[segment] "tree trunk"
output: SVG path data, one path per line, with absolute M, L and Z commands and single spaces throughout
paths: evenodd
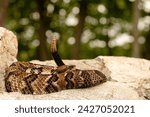
M 85 18 L 87 15 L 87 10 L 88 0 L 82 0 L 78 3 L 80 4 L 79 8 L 80 10 L 79 15 L 79 19 L 78 17 L 79 21 L 75 29 L 75 36 L 74 34 L 75 40 L 76 40 L 74 45 L 73 46 L 73 52 L 71 53 L 73 53 L 72 57 L 74 58 L 72 59 L 79 59 L 80 57 L 80 48 L 81 40 L 81 36 L 83 32 L 85 22 Z
M 140 0 L 135 0 L 133 3 L 133 35 L 134 39 L 132 47 L 132 56 L 135 57 L 140 57 L 140 46 L 138 41 L 139 37 L 139 35 L 138 24 L 140 15 L 140 11 L 138 7 L 139 7 L 139 4 Z
M 106 43 L 107 55 L 112 56 L 113 55 L 112 51 L 112 47 L 111 49 L 109 45 L 110 38 L 107 33 L 107 36 L 105 40 Z
M 40 17 L 39 22 L 40 26 L 38 30 L 40 44 L 37 50 L 38 50 L 37 53 L 39 60 L 45 60 L 50 59 L 50 47 L 48 50 L 47 43 L 46 37 L 47 38 L 45 34 L 45 33 L 47 29 L 47 24 L 46 9 L 44 7 L 46 0 L 36 0 L 37 2 L 38 11 L 40 15 Z
M 150 29 L 148 33 L 146 36 L 145 49 L 144 54 L 144 58 L 149 59 L 150 61 Z
M 7 14 L 8 0 L 0 0 L 0 26 L 4 27 Z

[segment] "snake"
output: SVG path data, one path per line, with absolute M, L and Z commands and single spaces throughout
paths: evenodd
M 5 86 L 6 92 L 19 92 L 23 94 L 34 94 L 36 95 L 47 94 L 62 91 L 60 90 L 75 89 L 86 88 L 95 86 L 103 83 L 107 81 L 107 79 L 105 75 L 100 71 L 91 69 L 87 70 L 78 69 L 75 65 L 66 65 L 61 58 L 57 50 L 57 40 L 55 36 L 53 36 L 51 44 L 51 54 L 56 64 L 56 66 L 46 65 L 36 64 L 31 62 L 19 61 L 13 63 L 8 67 L 6 68 L 5 73 Z

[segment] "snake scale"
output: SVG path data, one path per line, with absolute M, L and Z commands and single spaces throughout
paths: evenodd
M 81 70 L 76 68 L 75 65 L 65 65 L 58 53 L 56 45 L 56 38 L 54 37 L 52 38 L 51 49 L 51 53 L 55 62 L 57 65 L 57 67 L 45 65 L 36 64 L 28 62 L 20 62 L 20 61 L 12 63 L 6 70 L 5 77 L 5 83 L 6 91 L 9 92 L 20 92 L 23 94 L 46 94 L 63 90 L 68 89 L 85 88 L 93 86 L 106 82 L 107 79 L 105 75 L 101 72 L 97 70 Z

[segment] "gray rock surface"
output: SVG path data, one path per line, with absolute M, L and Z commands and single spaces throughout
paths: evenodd
M 16 36 L 10 31 L 2 27 L 0 27 L 0 83 L 3 83 L 3 77 L 5 69 L 5 68 L 9 66 L 12 62 L 17 61 L 16 57 L 17 55 L 18 49 L 18 45 Z M 0 90 L 2 89 L 4 85 L 0 85 Z
M 123 57 L 122 57 L 100 56 L 94 59 L 90 60 L 65 60 L 63 61 L 67 64 L 73 64 L 77 66 L 77 68 L 82 69 L 96 69 L 101 71 L 107 76 L 108 80 L 108 81 L 100 85 L 93 87 L 82 89 L 77 89 L 65 90 L 55 93 L 48 94 L 44 95 L 23 95 L 19 93 L 16 92 L 12 93 L 7 93 L 2 85 L 4 83 L 3 78 L 4 80 L 4 69 L 11 63 L 17 59 L 15 59 L 17 52 L 17 42 L 15 36 L 11 32 L 7 30 L 2 28 L 2 30 L 0 27 L 0 53 L 2 56 L 0 59 L 1 70 L 0 75 L 0 81 L 3 81 L 0 85 L 0 99 L 54 99 L 86 99 L 92 99 L 96 100 L 103 99 L 107 100 L 114 99 L 135 100 L 146 99 L 150 99 L 150 61 L 143 59 L 142 59 Z M 40 61 L 34 60 L 33 63 L 35 63 L 47 65 L 55 65 L 54 61 L 46 61 L 42 62 Z M 11 44 L 10 46 L 9 40 L 11 40 Z

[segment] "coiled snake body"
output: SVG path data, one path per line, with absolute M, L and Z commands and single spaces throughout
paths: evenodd
M 5 83 L 6 91 L 9 92 L 20 92 L 24 94 L 45 94 L 60 91 L 66 89 L 84 88 L 94 86 L 104 82 L 107 80 L 106 76 L 101 72 L 97 70 L 82 70 L 78 69 L 73 65 L 65 65 L 59 55 L 57 51 L 56 43 L 56 39 L 57 38 L 53 37 L 51 47 L 51 52 L 55 62 L 57 65 L 57 67 L 45 65 L 35 64 L 28 62 L 19 62 L 19 61 L 12 64 L 6 69 L 5 79 Z

